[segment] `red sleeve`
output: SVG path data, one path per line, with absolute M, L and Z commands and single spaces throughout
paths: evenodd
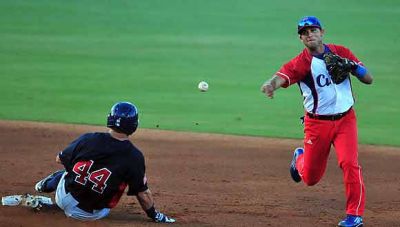
M 296 83 L 304 78 L 307 74 L 308 73 L 310 73 L 311 55 L 308 53 L 306 49 L 304 49 L 303 52 L 298 55 L 282 66 L 280 70 L 274 74 L 285 80 L 285 83 L 281 86 L 285 88 L 286 88 L 291 85 Z
M 351 52 L 351 50 L 345 47 L 340 45 L 328 44 L 329 49 L 336 54 L 337 54 L 342 57 L 347 58 L 359 64 L 363 65 L 361 61 Z

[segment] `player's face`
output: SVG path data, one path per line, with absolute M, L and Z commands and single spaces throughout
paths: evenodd
M 309 27 L 302 30 L 302 31 L 300 34 L 300 38 L 304 45 L 308 48 L 312 50 L 314 50 L 320 48 L 322 45 L 323 47 L 322 39 L 324 32 L 325 31 L 318 28 L 313 27 Z

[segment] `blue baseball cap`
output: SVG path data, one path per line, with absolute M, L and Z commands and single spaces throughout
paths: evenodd
M 305 16 L 307 17 L 303 17 L 298 23 L 298 34 L 300 34 L 303 29 L 309 27 L 315 27 L 321 29 L 322 29 L 322 26 L 318 18 L 317 18 L 313 16 Z

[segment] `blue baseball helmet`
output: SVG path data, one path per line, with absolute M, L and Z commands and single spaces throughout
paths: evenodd
M 311 27 L 315 27 L 321 29 L 322 29 L 322 27 L 321 23 L 318 18 L 317 18 L 313 16 L 308 16 L 304 17 L 299 21 L 297 26 L 298 30 L 298 34 L 302 34 L 301 33 L 304 28 Z
M 123 133 L 129 135 L 133 134 L 136 130 L 138 126 L 138 111 L 136 107 L 136 106 L 129 102 L 119 102 L 115 104 L 112 107 L 107 119 L 107 127 L 108 127 L 118 132 Z

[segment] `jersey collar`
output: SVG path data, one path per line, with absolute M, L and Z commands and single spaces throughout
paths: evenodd
M 331 51 L 328 46 L 324 44 L 324 53 L 316 55 L 312 55 L 312 56 L 317 58 L 323 60 L 323 55 L 326 53 L 331 52 Z

